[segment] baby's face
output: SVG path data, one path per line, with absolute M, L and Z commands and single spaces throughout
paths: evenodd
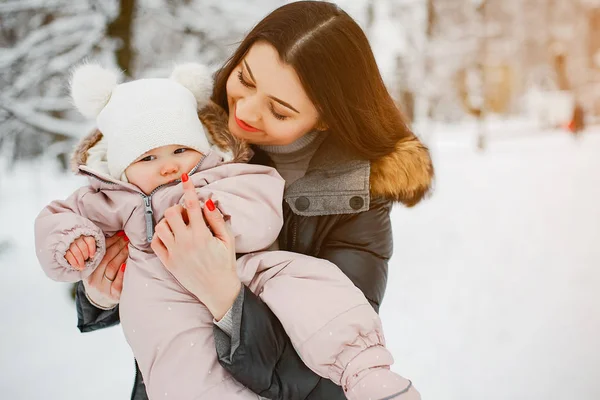
M 125 171 L 126 176 L 129 182 L 139 187 L 145 194 L 149 194 L 157 187 L 180 178 L 183 173 L 188 173 L 198 164 L 202 157 L 202 154 L 195 150 L 179 145 L 167 145 L 151 150 L 145 153 L 130 165 Z

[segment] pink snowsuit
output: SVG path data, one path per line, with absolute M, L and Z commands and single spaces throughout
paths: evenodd
M 55 201 L 42 210 L 35 222 L 35 239 L 38 257 L 45 273 L 54 280 L 73 283 L 89 276 L 105 254 L 105 238 L 123 229 L 130 239 L 129 254 L 119 308 L 122 327 L 139 365 L 150 399 L 255 399 L 259 397 L 232 378 L 220 365 L 216 356 L 213 335 L 213 318 L 209 311 L 170 274 L 150 248 L 153 221 L 160 221 L 166 208 L 182 202 L 181 184 L 169 184 L 158 188 L 149 196 L 144 195 L 136 186 L 113 179 L 108 174 L 80 164 L 79 172 L 89 176 L 89 185 L 81 188 L 64 201 Z M 394 360 L 385 348 L 380 320 L 360 290 L 334 265 L 324 260 L 282 251 L 264 251 L 277 239 L 282 223 L 282 201 L 284 181 L 273 168 L 248 164 L 223 164 L 217 154 L 209 153 L 190 177 L 202 202 L 211 199 L 229 220 L 235 237 L 237 253 L 248 253 L 236 261 L 241 282 L 260 297 L 278 317 L 306 365 L 318 374 L 346 387 L 348 398 L 361 399 L 358 381 L 368 368 L 380 368 L 384 385 L 392 377 L 388 367 Z M 95 256 L 86 262 L 84 271 L 73 270 L 64 257 L 71 243 L 81 235 L 95 237 L 97 248 Z M 410 381 L 393 375 L 397 392 L 407 387 Z M 411 389 L 401 400 L 419 399 Z M 381 397 L 393 392 L 388 388 L 381 391 Z

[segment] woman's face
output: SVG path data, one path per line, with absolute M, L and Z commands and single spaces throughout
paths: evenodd
M 227 81 L 227 92 L 229 111 L 229 119 L 228 126 L 232 134 L 253 144 L 264 145 L 288 145 L 316 127 L 318 120 L 317 110 L 306 94 L 294 69 L 289 65 L 282 63 L 275 48 L 266 42 L 257 42 L 251 47 L 241 63 L 234 68 Z

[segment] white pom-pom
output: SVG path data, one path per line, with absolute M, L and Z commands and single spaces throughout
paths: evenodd
M 75 106 L 83 116 L 90 118 L 95 118 L 106 105 L 110 99 L 113 90 L 119 83 L 121 78 L 121 74 L 115 70 L 105 68 L 97 64 L 90 63 L 80 65 L 73 70 L 70 82 L 71 97 Z
M 213 82 L 209 68 L 204 65 L 196 63 L 187 63 L 176 66 L 173 71 L 170 78 L 185 87 L 192 92 L 198 104 L 198 109 L 203 108 L 210 100 L 212 92 Z

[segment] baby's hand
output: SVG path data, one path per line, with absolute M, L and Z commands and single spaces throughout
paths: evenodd
M 71 245 L 65 255 L 65 258 L 73 268 L 80 271 L 84 269 L 85 265 L 85 261 L 95 256 L 96 249 L 96 245 L 95 240 L 92 236 L 79 236 Z

